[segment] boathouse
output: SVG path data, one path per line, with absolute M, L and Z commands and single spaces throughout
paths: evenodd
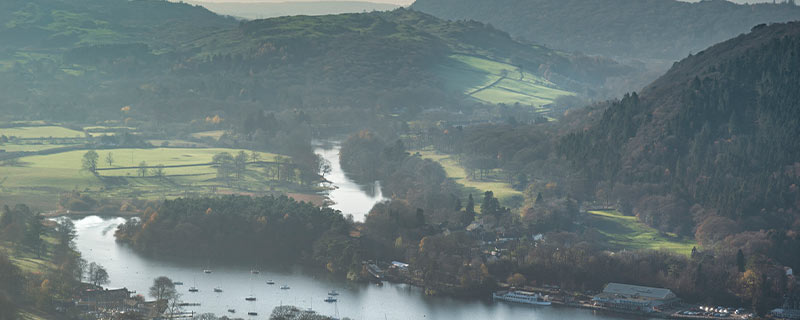
M 615 283 L 608 283 L 601 294 L 596 295 L 592 300 L 596 305 L 608 308 L 620 310 L 643 312 L 654 312 L 658 307 L 672 304 L 680 300 L 677 297 L 671 290 L 667 289 Z

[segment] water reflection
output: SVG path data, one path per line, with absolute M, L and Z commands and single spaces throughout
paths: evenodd
M 346 215 L 351 213 L 356 221 L 363 221 L 371 208 L 377 203 L 384 200 L 379 181 L 367 184 L 360 184 L 347 177 L 346 173 L 342 170 L 339 159 L 339 153 L 341 148 L 338 143 L 330 143 L 318 146 L 315 150 L 315 153 L 320 155 L 325 159 L 329 161 L 331 165 L 331 173 L 324 177 L 331 182 L 334 187 L 327 196 L 335 203 L 330 206 Z

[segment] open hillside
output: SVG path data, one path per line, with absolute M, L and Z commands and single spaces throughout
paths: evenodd
M 559 150 L 585 178 L 604 187 L 610 199 L 618 200 L 624 211 L 657 228 L 685 233 L 693 230 L 697 239 L 706 246 L 722 244 L 737 246 L 747 243 L 745 251 L 774 254 L 773 259 L 798 267 L 798 257 L 786 252 L 797 252 L 800 204 L 800 146 L 797 139 L 800 134 L 800 58 L 800 22 L 755 27 L 752 32 L 711 47 L 678 63 L 665 75 L 638 94 L 627 95 L 622 100 L 611 102 L 606 110 L 590 116 L 583 130 L 569 135 L 560 141 Z M 759 240 L 766 248 L 750 248 Z
M 475 20 L 490 24 L 515 36 L 563 50 L 630 58 L 675 60 L 745 32 L 758 23 L 783 22 L 800 19 L 800 7 L 787 4 L 737 4 L 726 1 L 702 1 L 694 3 L 669 0 L 621 0 L 599 1 L 563 0 L 507 0 L 491 1 L 469 0 L 418 0 L 411 7 L 446 19 L 459 20 Z
M 427 108 L 463 106 L 463 101 L 514 104 L 542 108 L 561 96 L 590 95 L 610 77 L 621 77 L 632 70 L 612 61 L 561 52 L 514 40 L 507 34 L 477 22 L 449 22 L 412 10 L 319 16 L 295 16 L 243 22 L 221 17 L 199 7 L 163 1 L 38 0 L 2 4 L 8 22 L 0 30 L 4 50 L 0 54 L 0 83 L 10 90 L 2 98 L 2 109 L 14 110 L 17 118 L 39 119 L 56 116 L 69 120 L 120 118 L 120 107 L 131 106 L 126 118 L 157 121 L 196 120 L 217 115 L 236 125 L 256 112 L 302 110 L 314 121 L 341 125 L 396 114 L 411 116 Z

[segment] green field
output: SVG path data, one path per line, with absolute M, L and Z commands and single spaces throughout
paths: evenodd
M 0 135 L 4 135 L 8 137 L 13 137 L 29 139 L 32 138 L 76 138 L 85 137 L 84 132 L 57 126 L 35 126 L 33 127 L 24 127 L 0 128 Z
M 0 202 L 11 203 L 31 203 L 50 209 L 56 204 L 59 193 L 75 190 L 94 192 L 103 197 L 132 198 L 160 198 L 180 195 L 185 192 L 206 194 L 216 192 L 235 192 L 245 190 L 249 192 L 258 192 L 272 190 L 276 184 L 267 177 L 264 169 L 251 164 L 242 181 L 236 183 L 236 191 L 216 178 L 216 169 L 211 166 L 165 168 L 165 177 L 155 177 L 152 173 L 145 177 L 139 177 L 136 169 L 105 170 L 99 171 L 99 177 L 81 169 L 81 159 L 87 150 L 79 150 L 49 155 L 24 157 L 19 159 L 19 164 L 14 166 L 0 166 Z M 208 148 L 156 148 L 154 149 L 127 149 L 97 150 L 100 157 L 99 169 L 109 168 L 105 160 L 107 154 L 111 153 L 114 160 L 112 168 L 138 166 L 143 160 L 149 166 L 163 165 L 167 166 L 211 163 L 214 155 L 221 152 L 238 153 L 240 149 Z M 268 153 L 259 153 L 261 161 L 273 161 L 277 155 Z
M 442 66 L 442 74 L 446 80 L 448 90 L 462 92 L 484 102 L 496 104 L 498 103 L 513 104 L 517 103 L 538 108 L 544 105 L 552 103 L 557 97 L 575 95 L 574 93 L 559 89 L 555 84 L 545 79 L 507 63 L 485 59 L 480 57 L 456 54 L 450 56 L 450 60 Z
M 492 191 L 496 197 L 500 200 L 503 205 L 509 205 L 511 198 L 515 196 L 522 196 L 521 192 L 513 189 L 507 182 L 495 179 L 490 179 L 478 181 L 469 178 L 465 169 L 459 165 L 457 160 L 450 155 L 444 154 L 429 150 L 412 150 L 411 153 L 419 152 L 422 158 L 435 161 L 441 165 L 446 172 L 448 177 L 452 179 L 457 183 L 463 186 L 465 195 L 471 193 L 476 202 L 480 202 L 485 191 Z
M 191 137 L 199 139 L 211 138 L 217 140 L 219 140 L 225 132 L 224 130 L 214 130 L 212 131 L 207 131 L 194 133 L 190 135 Z
M 634 250 L 642 249 L 659 250 L 666 250 L 681 254 L 688 255 L 697 244 L 693 239 L 683 237 L 679 237 L 673 234 L 662 234 L 657 230 L 646 225 L 638 221 L 636 217 L 632 216 L 626 216 L 616 211 L 589 211 L 589 215 L 587 225 L 594 228 L 604 236 L 607 242 L 612 248 Z

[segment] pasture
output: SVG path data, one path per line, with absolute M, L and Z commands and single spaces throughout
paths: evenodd
M 618 249 L 637 250 L 641 249 L 656 250 L 665 250 L 686 255 L 690 254 L 693 247 L 698 245 L 692 238 L 680 237 L 673 234 L 661 233 L 657 230 L 646 225 L 638 221 L 636 217 L 623 215 L 617 211 L 589 211 L 586 225 L 598 231 L 603 236 L 604 240 L 611 248 Z
M 18 164 L 11 166 L 0 166 L 0 202 L 9 203 L 30 203 L 45 208 L 53 208 L 60 193 L 75 190 L 99 194 L 104 197 L 156 199 L 191 194 L 200 194 L 248 192 L 254 193 L 270 191 L 289 191 L 292 187 L 287 183 L 280 183 L 274 180 L 269 168 L 252 164 L 248 166 L 242 178 L 234 183 L 217 180 L 217 169 L 209 164 L 216 153 L 227 152 L 233 155 L 243 150 L 250 156 L 252 151 L 236 149 L 214 148 L 156 148 L 152 149 L 124 149 L 96 150 L 99 156 L 98 168 L 111 170 L 101 170 L 97 176 L 82 169 L 82 158 L 86 150 L 72 151 L 48 155 L 21 157 Z M 164 175 L 159 178 L 151 168 L 144 177 L 138 169 L 117 169 L 127 167 L 138 167 L 143 161 L 149 166 L 172 166 L 195 165 L 185 167 L 163 168 Z M 277 155 L 269 153 L 258 153 L 260 161 L 274 161 Z M 106 158 L 109 153 L 113 160 L 111 166 L 106 162 Z
M 85 137 L 84 132 L 58 126 L 33 126 L 29 127 L 0 128 L 0 135 L 4 135 L 8 137 L 14 137 L 22 139 L 32 139 L 39 138 L 43 139 L 48 138 L 80 138 Z
M 456 54 L 450 56 L 450 60 L 441 67 L 448 90 L 462 92 L 478 100 L 489 103 L 519 104 L 543 110 L 541 106 L 552 103 L 557 97 L 575 95 L 575 93 L 559 89 L 555 84 L 541 77 L 504 62 L 490 60 L 480 57 Z
M 469 177 L 465 168 L 463 168 L 453 156 L 429 150 L 412 150 L 411 153 L 418 152 L 423 159 L 430 159 L 440 164 L 446 172 L 448 177 L 460 185 L 464 186 L 463 198 L 465 198 L 471 193 L 476 203 L 482 202 L 484 191 L 492 191 L 495 197 L 499 199 L 502 205 L 513 207 L 512 198 L 522 196 L 521 192 L 513 189 L 511 185 L 505 181 L 500 179 L 491 177 L 483 180 L 476 180 Z

